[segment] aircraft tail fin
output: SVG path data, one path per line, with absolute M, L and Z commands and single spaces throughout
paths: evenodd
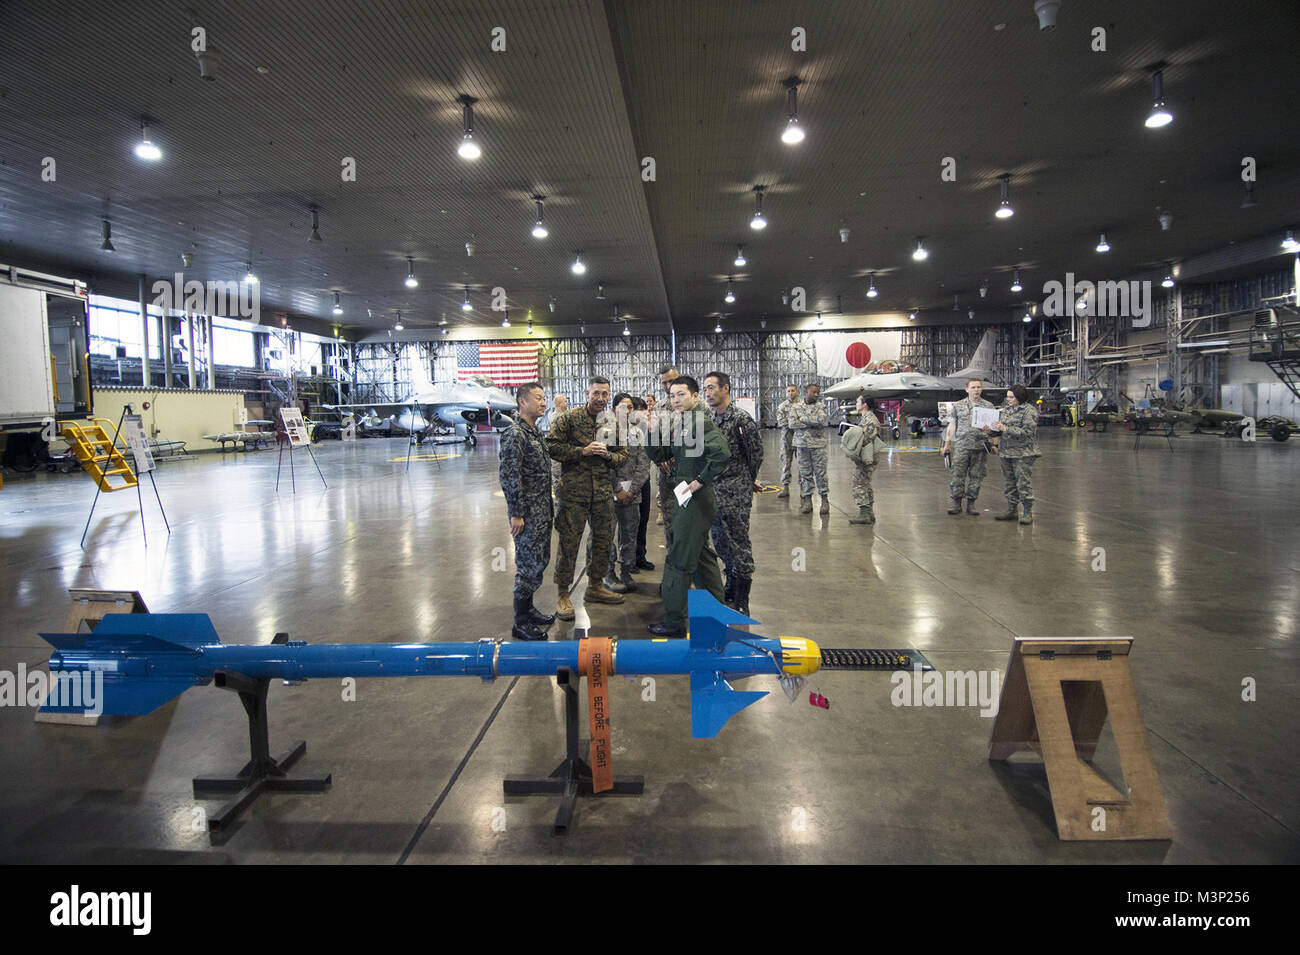
M 984 335 L 976 349 L 969 364 L 955 373 L 952 377 L 987 379 L 991 378 L 995 355 L 997 332 L 993 329 L 989 329 Z

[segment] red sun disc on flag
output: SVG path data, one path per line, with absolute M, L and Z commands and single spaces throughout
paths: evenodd
M 846 359 L 850 366 L 856 369 L 863 369 L 869 364 L 871 357 L 871 352 L 869 347 L 863 342 L 853 342 L 846 349 Z

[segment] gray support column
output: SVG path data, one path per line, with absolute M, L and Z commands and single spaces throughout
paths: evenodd
M 147 308 L 146 289 L 146 277 L 141 273 L 138 277 L 138 303 L 141 326 L 142 348 L 142 385 L 145 389 L 151 386 L 150 350 L 149 319 Z
M 161 310 L 160 327 L 161 334 L 160 338 L 161 352 L 163 357 L 164 377 L 164 387 L 171 388 L 174 384 L 172 374 L 172 353 L 171 349 L 172 335 L 172 328 L 170 312 L 168 307 L 164 305 Z
M 195 348 L 195 329 L 196 315 L 188 310 L 185 315 L 186 331 L 186 338 L 188 349 L 188 387 L 192 390 L 196 389 Z

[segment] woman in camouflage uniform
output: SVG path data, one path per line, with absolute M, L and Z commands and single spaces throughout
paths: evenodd
M 1000 410 L 1000 421 L 991 428 L 1001 436 L 998 453 L 1005 480 L 1005 492 L 1008 508 L 1006 512 L 994 518 L 1000 521 L 1011 521 L 1017 518 L 1017 503 L 1024 511 L 1018 522 L 1025 525 L 1033 524 L 1032 511 L 1034 499 L 1031 477 L 1032 464 L 1040 454 L 1036 441 L 1038 411 L 1028 400 L 1028 390 L 1022 385 L 1016 385 L 1007 391 L 1006 403 Z

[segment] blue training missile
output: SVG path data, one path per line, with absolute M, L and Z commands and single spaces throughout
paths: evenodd
M 300 641 L 255 645 L 223 645 L 207 614 L 108 614 L 87 634 L 41 634 L 55 649 L 48 662 L 52 679 L 103 679 L 99 702 L 105 715 L 140 715 L 150 713 L 190 688 L 209 684 L 218 672 L 238 673 L 253 679 L 304 680 L 310 678 L 476 676 L 488 683 L 499 676 L 551 676 L 562 666 L 578 671 L 580 641 L 517 643 L 484 638 L 474 642 L 394 644 L 310 644 Z M 762 638 L 734 628 L 759 622 L 726 607 L 704 590 L 689 592 L 689 637 L 684 640 L 613 640 L 609 673 L 631 675 L 690 675 L 692 736 L 712 739 L 733 715 L 767 695 L 767 691 L 737 691 L 729 681 L 761 674 L 792 678 L 817 672 L 823 656 L 816 642 L 801 637 Z M 41 709 L 51 712 L 85 712 L 85 706 L 71 706 L 64 697 Z

